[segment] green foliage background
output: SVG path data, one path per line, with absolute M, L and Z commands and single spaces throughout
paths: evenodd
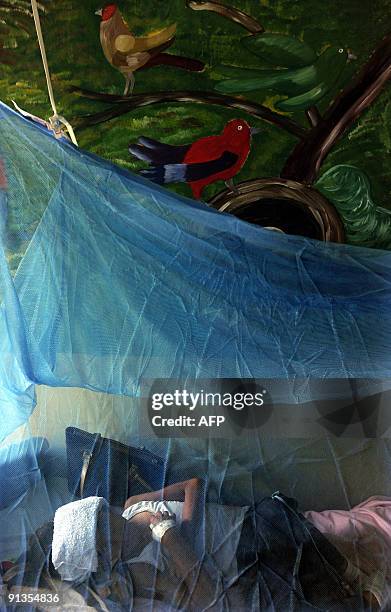
M 215 84 L 210 67 L 220 63 L 257 67 L 256 58 L 251 58 L 239 42 L 246 33 L 244 29 L 215 14 L 189 10 L 184 0 L 119 0 L 118 4 L 133 31 L 138 35 L 176 21 L 178 25 L 177 39 L 169 51 L 202 59 L 208 66 L 203 73 L 196 74 L 169 67 L 158 67 L 136 73 L 135 93 L 183 89 L 212 90 Z M 367 59 L 379 40 L 390 30 L 391 0 L 235 0 L 231 4 L 257 18 L 268 31 L 288 33 L 303 39 L 319 52 L 329 43 L 351 48 L 359 59 L 349 65 L 341 82 L 340 88 Z M 41 18 L 59 111 L 69 119 L 106 108 L 106 104 L 86 100 L 69 93 L 69 86 L 75 85 L 103 92 L 122 93 L 124 78 L 106 62 L 99 43 L 99 18 L 94 15 L 100 0 L 46 0 L 47 11 Z M 247 115 L 233 110 L 194 104 L 173 104 L 144 108 L 77 134 L 80 146 L 131 170 L 142 166 L 128 155 L 128 143 L 143 135 L 157 138 L 169 143 L 186 143 L 203 136 L 219 132 L 229 118 Z M 322 174 L 336 164 L 352 164 L 366 173 L 370 180 L 373 199 L 376 205 L 391 209 L 391 86 L 388 86 L 376 102 L 332 151 L 322 169 Z M 18 39 L 18 46 L 14 49 L 15 65 L 11 67 L 0 66 L 0 98 L 10 105 L 12 98 L 24 109 L 47 118 L 50 113 L 41 61 L 32 25 L 32 37 Z M 254 140 L 252 152 L 237 180 L 278 175 L 285 160 L 297 140 L 279 128 L 260 121 L 251 120 L 252 125 L 262 126 L 262 133 Z M 273 98 L 265 99 L 256 93 L 247 96 L 273 108 Z M 207 188 L 206 196 L 210 197 L 224 187 L 220 182 Z M 171 189 L 189 196 L 187 185 L 175 185 Z M 300 111 L 294 118 L 306 126 L 306 119 Z

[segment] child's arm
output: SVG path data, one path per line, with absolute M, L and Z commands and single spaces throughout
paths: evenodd
M 141 494 L 129 497 L 124 506 L 125 509 L 132 505 L 142 501 L 158 501 L 162 500 L 169 501 L 179 501 L 184 502 L 182 517 L 183 522 L 191 521 L 196 508 L 201 498 L 203 489 L 203 483 L 201 479 L 197 478 L 193 478 L 188 480 L 170 485 L 158 491 Z
M 204 610 L 212 603 L 216 596 L 221 581 L 221 577 L 219 571 L 213 579 L 205 569 L 203 561 L 198 558 L 189 542 L 179 529 L 174 527 L 167 530 L 161 538 L 161 543 L 167 558 L 177 577 L 181 577 L 185 586 L 188 599 L 185 603 L 186 610 Z M 169 513 L 165 512 L 163 514 L 157 513 L 151 517 L 151 524 L 157 524 L 161 521 L 170 517 Z

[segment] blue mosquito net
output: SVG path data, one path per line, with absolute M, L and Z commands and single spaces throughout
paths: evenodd
M 45 531 L 31 544 L 32 534 L 53 518 L 54 509 L 82 494 L 75 473 L 83 467 L 72 463 L 84 443 L 105 449 L 105 470 L 118 465 L 116 446 L 108 449 L 104 437 L 135 447 L 144 482 L 163 472 L 171 483 L 199 476 L 209 479 L 207 500 L 247 506 L 281 487 L 309 510 L 351 506 L 372 495 L 391 495 L 391 482 L 385 467 L 390 459 L 388 440 L 289 438 L 278 442 L 250 431 L 235 439 L 144 439 L 138 423 L 143 380 L 266 379 L 277 400 L 293 406 L 331 394 L 335 400 L 347 395 L 345 381 L 354 380 L 356 399 L 385 390 L 391 369 L 391 252 L 329 243 L 271 232 L 172 193 L 71 145 L 1 104 L 0 109 L 0 156 L 6 178 L 0 185 L 0 412 L 0 464 L 0 515 L 5 527 L 0 538 L 0 562 L 18 563 L 35 546 L 44 552 Z M 255 594 L 245 610 L 259 609 Z M 332 392 L 321 383 L 336 380 Z M 36 578 L 43 568 L 32 571 Z

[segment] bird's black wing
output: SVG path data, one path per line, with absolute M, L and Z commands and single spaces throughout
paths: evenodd
M 140 174 L 159 184 L 175 182 L 195 182 L 204 179 L 228 169 L 235 165 L 238 160 L 238 156 L 231 151 L 225 151 L 220 157 L 206 162 L 170 164 L 158 165 L 140 171 Z
M 138 140 L 138 144 L 140 144 L 151 149 L 172 148 L 177 148 L 173 145 L 170 145 L 156 140 L 151 138 L 142 136 Z
M 181 163 L 185 156 L 191 145 L 180 145 L 178 146 L 170 145 L 145 137 L 140 137 L 137 144 L 129 144 L 129 152 L 139 159 L 157 165 L 162 165 L 172 163 Z

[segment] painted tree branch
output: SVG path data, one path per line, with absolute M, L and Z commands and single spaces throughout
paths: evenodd
M 309 122 L 311 126 L 312 127 L 316 127 L 318 124 L 322 119 L 321 115 L 317 107 L 316 106 L 312 106 L 306 110 L 305 113 Z
M 73 92 L 88 98 L 114 104 L 109 108 L 94 114 L 76 118 L 73 124 L 80 129 L 95 125 L 107 121 L 141 107 L 166 103 L 196 103 L 218 105 L 238 109 L 258 119 L 263 119 L 285 130 L 300 139 L 287 160 L 280 177 L 310 185 L 315 181 L 324 160 L 332 148 L 346 131 L 375 100 L 391 77 L 391 33 L 382 40 L 358 75 L 336 98 L 330 105 L 323 118 L 316 107 L 307 108 L 306 115 L 311 127 L 306 129 L 287 116 L 279 114 L 264 106 L 244 99 L 206 91 L 173 91 L 141 94 L 130 97 L 99 93 L 72 87 Z M 255 20 L 241 12 L 217 2 L 204 2 L 193 0 L 188 0 L 187 4 L 194 10 L 211 10 L 239 23 L 255 34 Z M 259 23 L 256 32 L 261 34 L 264 30 Z
M 382 40 L 358 75 L 340 94 L 330 106 L 323 118 L 295 148 L 286 163 L 280 176 L 308 184 L 312 184 L 318 175 L 321 165 L 332 148 L 346 131 L 375 100 L 391 77 L 391 33 Z
M 139 69 L 142 70 L 146 69 L 160 65 L 166 65 L 175 67 L 189 71 L 194 72 L 200 72 L 205 69 L 205 65 L 202 61 L 195 59 L 177 55 L 166 53 L 161 53 L 155 56 L 154 56 L 145 64 Z
M 186 5 L 193 10 L 198 11 L 207 11 L 214 12 L 221 15 L 229 20 L 239 24 L 252 34 L 259 34 L 265 31 L 264 27 L 256 20 L 242 11 L 225 5 L 218 1 L 187 0 Z
M 12 52 L 9 51 L 3 48 L 3 44 L 1 40 L 0 41 L 0 65 L 2 64 L 9 65 L 13 65 L 17 62 L 16 61 L 12 53 Z
M 293 135 L 302 139 L 306 136 L 307 132 L 304 128 L 289 118 L 279 114 L 260 104 L 213 92 L 185 91 L 173 91 L 139 94 L 129 97 L 93 92 L 73 87 L 71 91 L 88 98 L 116 104 L 112 107 L 94 114 L 76 118 L 72 121 L 75 128 L 82 129 L 107 121 L 141 107 L 157 104 L 177 102 L 178 103 L 196 103 L 216 105 L 232 108 L 242 111 L 255 118 L 265 120 L 284 129 Z

